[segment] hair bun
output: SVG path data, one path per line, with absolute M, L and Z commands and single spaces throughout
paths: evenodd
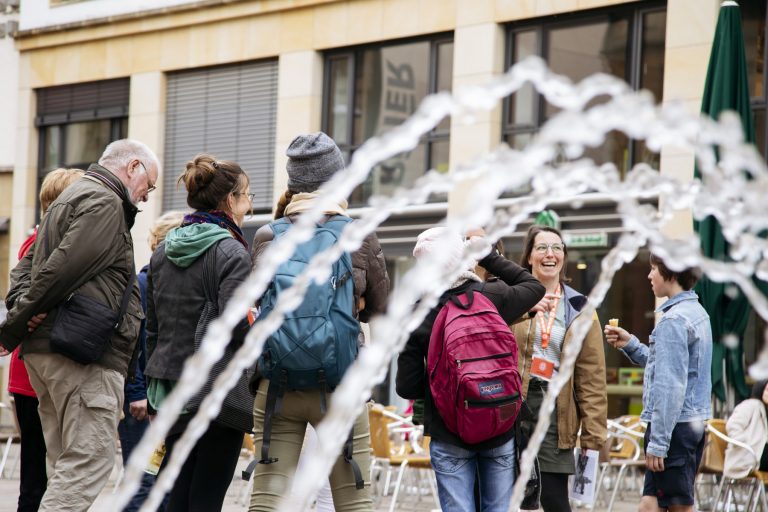
M 192 160 L 187 162 L 185 171 L 179 179 L 179 181 L 183 181 L 189 193 L 195 195 L 201 190 L 206 188 L 214 179 L 216 174 L 216 164 L 215 160 L 211 155 L 205 154 L 199 154 Z

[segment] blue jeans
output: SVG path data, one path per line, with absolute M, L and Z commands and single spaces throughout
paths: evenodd
M 474 490 L 475 476 L 479 477 L 481 512 L 506 512 L 509 507 L 514 482 L 515 458 L 514 438 L 499 447 L 485 450 L 469 450 L 454 445 L 433 440 L 430 444 L 431 463 L 435 471 L 441 508 L 446 511 L 457 512 L 475 512 Z

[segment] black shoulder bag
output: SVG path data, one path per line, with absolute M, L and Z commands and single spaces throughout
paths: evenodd
M 122 298 L 119 312 L 90 297 L 81 294 L 73 293 L 60 305 L 53 326 L 50 338 L 51 351 L 65 356 L 74 361 L 84 365 L 98 362 L 102 357 L 110 344 L 114 331 L 119 328 L 126 311 L 136 276 L 133 269 Z

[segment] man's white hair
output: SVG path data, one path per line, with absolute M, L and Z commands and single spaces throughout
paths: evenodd
M 159 160 L 153 151 L 145 144 L 139 141 L 130 139 L 122 139 L 110 143 L 105 149 L 98 162 L 99 164 L 108 169 L 113 170 L 123 169 L 129 164 L 131 160 L 138 160 L 146 165 L 150 163 L 155 165 L 156 169 L 160 169 Z

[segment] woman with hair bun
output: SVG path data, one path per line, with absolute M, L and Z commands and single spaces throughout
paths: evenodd
M 184 217 L 180 227 L 171 230 L 152 254 L 147 277 L 147 342 L 149 357 L 145 373 L 148 379 L 147 393 L 150 409 L 157 410 L 179 380 L 186 360 L 195 351 L 195 336 L 203 333 L 212 319 L 203 313 L 207 302 L 214 302 L 222 312 L 236 289 L 250 273 L 250 255 L 241 228 L 245 215 L 252 207 L 248 176 L 237 163 L 217 160 L 212 155 L 200 154 L 187 164 L 186 170 L 178 180 L 187 188 L 187 204 L 195 210 Z M 234 472 L 245 432 L 214 420 L 195 446 L 184 464 L 171 492 L 166 510 L 192 512 L 221 510 L 226 492 Z M 166 462 L 193 415 L 193 411 L 185 409 L 166 437 Z M 242 342 L 248 329 L 248 322 L 244 319 L 233 331 L 228 353 L 237 349 Z M 206 294 L 204 275 L 208 283 L 215 282 L 217 286 Z M 210 275 L 205 269 L 214 269 L 214 276 Z

